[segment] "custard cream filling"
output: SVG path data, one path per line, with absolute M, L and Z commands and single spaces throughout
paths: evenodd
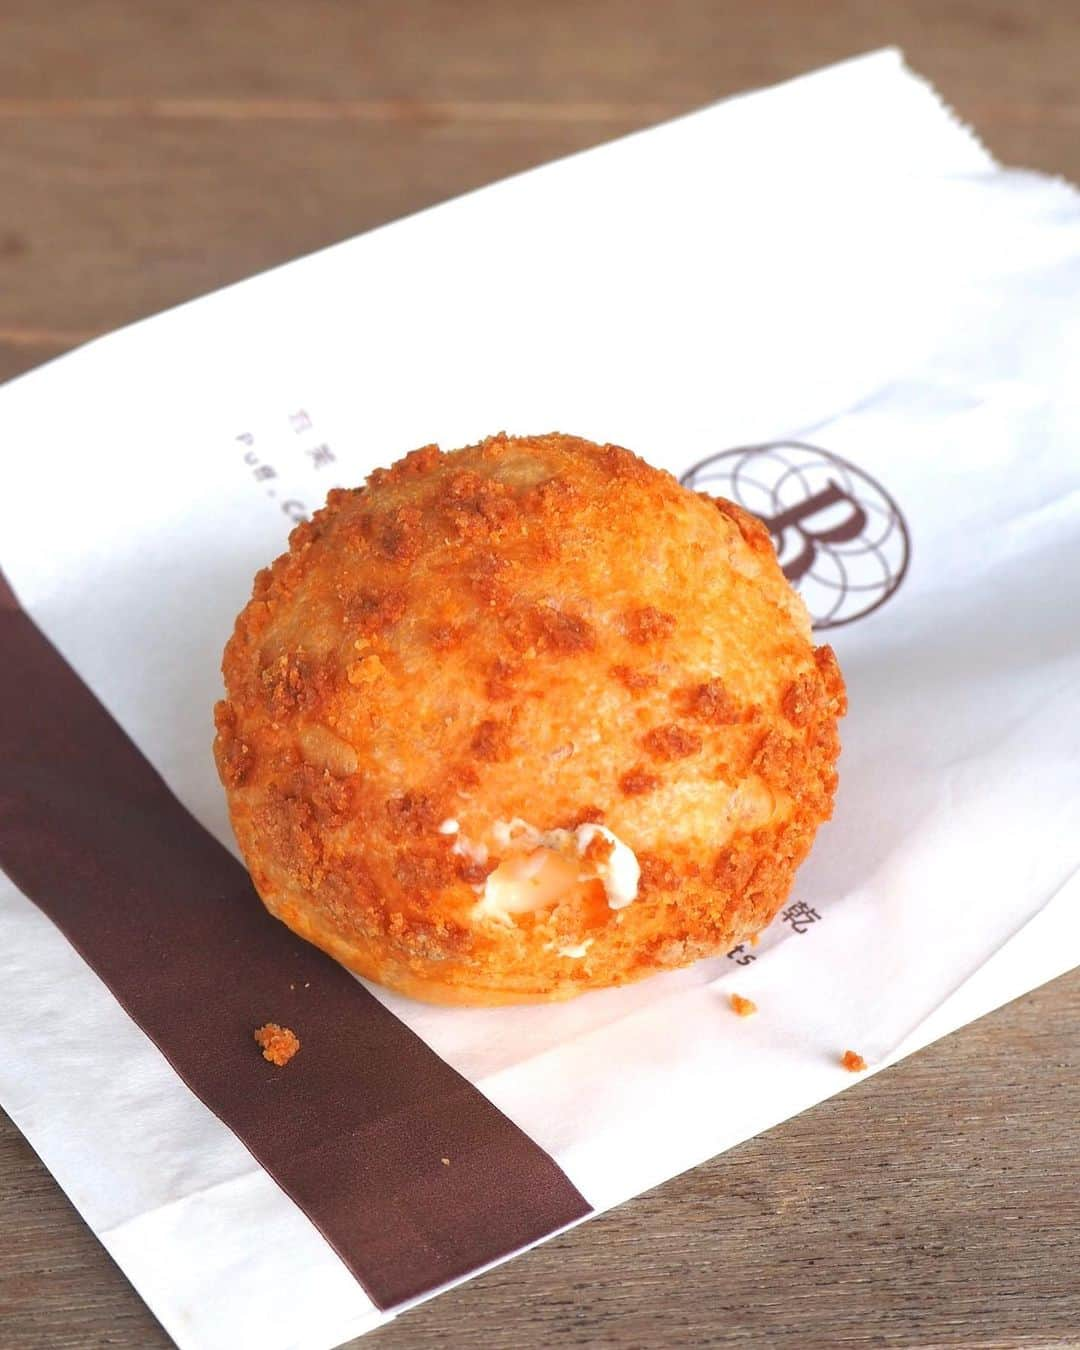
M 496 821 L 489 834 L 502 860 L 478 889 L 479 897 L 473 915 L 512 923 L 513 916 L 549 908 L 576 885 L 593 880 L 601 881 L 611 910 L 623 909 L 636 899 L 641 871 L 634 851 L 605 826 L 587 822 L 573 830 L 557 829 L 542 832 L 518 817 L 509 821 Z M 486 845 L 462 836 L 457 820 L 446 820 L 439 827 L 439 833 L 456 835 L 452 852 L 484 864 L 490 855 Z M 607 857 L 593 858 L 586 856 L 592 843 L 599 838 L 608 844 Z M 567 949 L 565 955 L 582 956 L 586 948 Z

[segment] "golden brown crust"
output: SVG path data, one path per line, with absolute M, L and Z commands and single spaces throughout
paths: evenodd
M 551 434 L 529 438 L 496 437 L 449 455 L 430 445 L 371 475 L 364 489 L 332 492 L 325 508 L 291 534 L 289 551 L 260 573 L 223 658 L 227 697 L 216 708 L 216 758 L 240 845 L 262 898 L 273 913 L 355 970 L 420 997 L 455 1003 L 562 998 L 724 952 L 759 931 L 779 910 L 819 824 L 830 815 L 845 689 L 830 648 L 813 651 L 805 612 L 781 575 L 765 527 L 737 507 L 695 495 L 622 448 Z M 613 911 L 598 881 L 584 882 L 551 908 L 498 921 L 477 911 L 478 892 L 500 859 L 492 827 L 518 817 L 543 831 L 600 821 L 638 854 L 642 877 L 636 901 Z

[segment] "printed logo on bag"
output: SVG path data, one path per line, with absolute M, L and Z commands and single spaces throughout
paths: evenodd
M 683 475 L 681 481 L 690 489 L 728 498 L 761 519 L 770 532 L 785 576 L 799 591 L 818 631 L 851 623 L 877 610 L 896 592 L 905 577 L 910 557 L 910 534 L 900 508 L 880 483 L 851 463 L 821 448 L 798 442 L 785 441 L 726 450 L 700 462 Z

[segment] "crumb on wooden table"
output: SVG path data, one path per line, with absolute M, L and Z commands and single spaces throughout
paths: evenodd
M 283 1066 L 300 1050 L 300 1040 L 293 1030 L 274 1023 L 267 1023 L 254 1031 L 254 1038 L 262 1050 L 263 1057 L 278 1066 Z
M 756 1013 L 758 1010 L 757 1004 L 752 1000 L 735 993 L 730 994 L 730 1003 L 733 1010 L 739 1017 L 748 1017 Z
M 868 1066 L 864 1058 L 857 1053 L 849 1049 L 845 1051 L 841 1057 L 840 1062 L 843 1068 L 853 1073 L 861 1072 L 866 1070 Z

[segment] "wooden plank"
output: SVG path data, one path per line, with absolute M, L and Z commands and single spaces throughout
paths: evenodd
M 1075 101 L 1076 8 L 1069 0 L 898 0 L 886 6 L 839 0 L 775 0 L 751 5 L 742 0 L 527 0 L 498 5 L 489 0 L 382 0 L 234 0 L 222 5 L 193 5 L 187 0 L 156 0 L 152 6 L 129 0 L 54 0 L 45 15 L 38 0 L 6 0 L 0 58 L 0 92 L 5 97 L 167 97 L 507 99 L 659 101 L 689 106 L 741 88 L 754 87 L 876 46 L 904 45 L 920 69 L 949 87 L 1003 98 L 1044 96 Z
M 447 120 L 294 120 L 129 117 L 0 120 L 0 179 L 5 185 L 4 248 L 0 253 L 0 340 L 40 332 L 96 335 L 472 188 L 635 129 L 638 114 L 624 108 L 605 122 Z M 979 128 L 1009 159 L 1068 161 L 1071 154 L 1080 180 L 1080 125 L 1048 128 L 1034 118 L 1029 123 Z
M 679 0 L 663 9 L 611 0 L 596 4 L 503 6 L 493 24 L 489 5 L 444 6 L 427 4 L 327 4 L 312 12 L 284 0 L 220 7 L 105 0 L 91 8 L 65 3 L 63 21 L 42 23 L 39 9 L 24 2 L 12 5 L 0 54 L 0 179 L 7 189 L 0 243 L 0 331 L 109 329 L 476 186 L 650 123 L 748 85 L 766 83 L 887 40 L 900 40 L 1004 160 L 1080 177 L 1080 89 L 1072 78 L 1077 26 L 1067 4 L 1036 0 L 1022 8 L 915 4 L 852 14 L 832 0 L 819 7 L 788 0 L 776 6 L 706 5 Z
M 46 333 L 30 330 L 0 332 L 0 384 L 26 372 L 63 353 L 84 339 L 81 334 L 76 336 L 69 333 Z
M 598 138 L 595 128 L 571 122 L 551 125 L 344 123 L 181 122 L 123 118 L 100 123 L 91 120 L 0 122 L 0 179 L 5 185 L 5 227 L 12 251 L 4 265 L 0 294 L 0 329 L 102 332 L 526 167 L 589 145 Z M 610 136 L 631 128 L 614 122 L 604 128 Z

